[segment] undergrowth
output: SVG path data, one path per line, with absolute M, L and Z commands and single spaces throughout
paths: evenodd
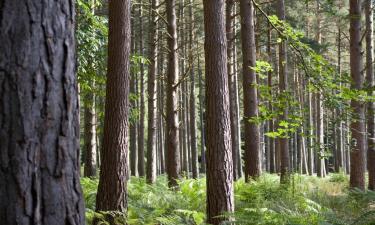
M 279 185 L 279 177 L 275 175 L 265 174 L 257 180 L 246 183 L 242 180 L 235 182 L 235 212 L 229 216 L 233 218 L 235 224 L 244 225 L 375 225 L 375 193 L 370 191 L 364 192 L 357 190 L 348 191 L 348 178 L 342 174 L 333 174 L 325 178 L 321 178 L 297 175 L 293 176 L 292 184 L 288 187 Z M 128 183 L 129 203 L 128 216 L 126 220 L 128 225 L 204 225 L 205 217 L 206 183 L 204 178 L 197 180 L 184 179 L 179 182 L 179 190 L 175 191 L 168 189 L 166 178 L 162 176 L 158 178 L 156 183 L 152 186 L 147 184 L 144 179 L 132 177 Z M 87 224 L 91 224 L 94 217 L 106 224 L 106 214 L 94 212 L 95 206 L 95 200 L 98 181 L 83 177 L 82 182 L 86 207 Z M 124 224 L 125 217 L 115 212 L 108 213 L 116 218 L 119 224 Z

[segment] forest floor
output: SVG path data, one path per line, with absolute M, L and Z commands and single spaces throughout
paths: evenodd
M 236 211 L 232 216 L 237 224 L 246 225 L 344 225 L 375 225 L 375 192 L 354 190 L 348 191 L 348 176 L 341 174 L 332 174 L 325 178 L 320 178 L 294 174 L 291 186 L 287 187 L 279 185 L 279 176 L 266 174 L 248 184 L 241 179 L 235 183 L 235 203 Z M 132 177 L 128 185 L 129 205 L 127 223 L 131 225 L 140 225 L 144 224 L 151 225 L 180 225 L 184 224 L 193 225 L 203 225 L 205 220 L 205 202 L 206 198 L 205 185 L 205 177 L 197 180 L 187 179 L 181 180 L 178 192 L 169 190 L 167 184 L 166 177 L 161 176 L 154 185 L 147 185 L 143 179 Z M 95 200 L 98 180 L 83 178 L 82 182 L 86 206 L 86 212 L 87 224 L 91 224 L 92 219 L 95 215 L 105 217 L 94 212 L 95 206 Z

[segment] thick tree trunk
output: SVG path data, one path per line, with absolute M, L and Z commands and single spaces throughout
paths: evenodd
M 374 76 L 374 68 L 373 64 L 374 60 L 374 39 L 373 16 L 373 4 L 372 0 L 365 0 L 366 18 L 366 73 L 367 83 L 368 87 L 372 87 L 375 85 Z M 371 190 L 375 190 L 375 123 L 374 125 L 375 120 L 374 116 L 375 110 L 375 103 L 369 102 L 367 108 L 367 114 L 368 118 L 367 118 L 368 150 L 368 154 L 367 165 L 369 177 L 369 183 L 368 188 Z M 374 95 L 374 91 L 369 91 L 368 95 L 372 96 Z
M 96 132 L 96 128 L 95 95 L 92 93 L 88 93 L 84 102 L 85 106 L 84 111 L 84 145 L 85 155 L 84 176 L 87 177 L 96 177 L 97 157 L 97 153 Z
M 45 5 L 40 1 L 24 1 L 1 0 L 0 5 L 0 159 L 0 223 L 4 225 L 67 225 L 85 225 L 83 198 L 80 185 L 79 144 L 79 110 L 78 91 L 76 78 L 75 47 L 74 29 L 75 25 L 75 9 L 73 1 L 44 1 Z
M 130 0 L 113 0 L 109 2 L 109 32 L 108 55 L 108 69 L 106 91 L 106 97 L 104 127 L 104 134 L 102 154 L 102 161 L 100 169 L 100 177 L 96 202 L 96 211 L 110 211 L 117 210 L 125 213 L 127 209 L 127 184 L 128 168 L 127 164 L 128 160 L 128 134 L 129 126 L 128 122 L 129 94 L 129 73 L 130 51 Z
M 353 99 L 351 102 L 351 107 L 353 111 L 353 117 L 350 126 L 352 136 L 350 156 L 350 187 L 365 190 L 365 154 L 366 150 L 365 119 L 365 104 L 359 100 Z M 364 82 L 364 77 L 362 73 L 363 70 L 361 48 L 361 21 L 362 13 L 361 8 L 362 4 L 362 0 L 350 0 L 350 64 L 352 83 L 351 90 L 362 90 Z
M 289 151 L 289 147 L 288 138 L 282 137 L 279 138 L 280 146 L 280 169 L 281 175 L 280 179 L 281 183 L 290 183 L 290 172 Z M 285 40 L 279 44 L 279 88 L 281 94 L 286 93 L 288 90 L 287 57 L 287 45 Z M 284 0 L 278 0 L 278 4 L 277 8 L 278 16 L 280 20 L 285 20 L 285 5 Z M 287 121 L 289 112 L 288 107 L 289 106 L 285 106 L 283 113 L 280 119 L 283 121 Z
M 176 16 L 175 7 L 176 3 L 175 0 L 166 0 L 167 21 L 168 21 L 167 29 L 169 34 L 168 37 L 168 48 L 169 52 L 168 57 L 167 82 L 167 93 L 166 100 L 167 108 L 166 112 L 167 122 L 166 140 L 167 144 L 166 155 L 166 163 L 168 178 L 169 186 L 173 187 L 177 186 L 177 179 L 179 178 L 180 168 L 179 140 L 178 102 L 177 88 L 178 76 L 178 67 L 177 44 L 177 37 Z
M 256 54 L 254 22 L 254 11 L 253 2 L 246 0 L 240 0 L 241 30 L 241 34 L 243 58 L 243 76 L 244 108 L 245 146 L 244 159 L 245 165 L 244 167 L 245 179 L 248 183 L 249 178 L 257 178 L 261 173 L 259 127 L 256 123 L 249 121 L 254 117 L 258 117 L 258 101 L 256 83 L 256 73 L 252 68 L 256 66 Z
M 158 0 L 151 0 L 151 4 L 150 13 L 151 17 L 149 31 L 150 29 L 149 42 L 149 60 L 150 60 L 148 72 L 148 126 L 147 149 L 147 160 L 146 179 L 147 183 L 154 183 L 156 179 L 156 132 L 157 98 L 157 87 L 156 83 L 157 61 L 157 51 L 156 44 L 158 37 L 156 29 L 157 29 L 157 22 L 158 18 L 157 13 Z
M 139 79 L 140 87 L 140 94 L 139 92 L 140 100 L 139 106 L 140 116 L 139 120 L 138 139 L 138 172 L 140 177 L 146 176 L 145 175 L 145 163 L 144 142 L 144 131 L 145 115 L 144 86 L 144 65 L 145 64 L 141 63 L 140 68 L 140 75 Z M 139 20 L 140 25 L 139 42 L 139 47 L 140 55 L 144 57 L 144 45 L 143 38 L 144 40 L 143 23 L 143 12 L 142 4 L 140 4 L 139 9 Z
M 206 85 L 206 109 L 207 117 L 206 122 L 207 126 L 207 222 L 214 225 L 220 224 L 226 218 L 218 216 L 224 213 L 234 211 L 232 152 L 231 135 L 230 127 L 228 78 L 227 73 L 227 45 L 225 31 L 224 0 L 213 1 L 209 0 L 204 0 L 204 15 L 205 39 Z

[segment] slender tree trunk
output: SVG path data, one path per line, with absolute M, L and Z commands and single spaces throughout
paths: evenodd
M 151 0 L 150 15 L 150 24 L 149 28 L 150 32 L 149 39 L 149 59 L 150 61 L 148 71 L 148 120 L 147 153 L 147 158 L 146 179 L 147 183 L 154 183 L 156 179 L 156 125 L 157 103 L 157 87 L 156 83 L 157 63 L 157 51 L 156 44 L 158 37 L 156 29 L 157 29 L 157 19 L 158 21 L 157 10 L 158 0 Z
M 245 154 L 244 158 L 245 164 L 244 170 L 245 174 L 245 179 L 248 183 L 249 178 L 257 178 L 261 173 L 259 127 L 256 123 L 249 121 L 254 117 L 258 117 L 258 101 L 256 83 L 256 72 L 251 68 L 255 67 L 256 61 L 256 54 L 254 22 L 254 13 L 253 2 L 245 0 L 240 0 L 241 30 L 242 47 L 243 57 L 243 77 L 244 107 L 245 147 Z
M 195 100 L 196 96 L 195 91 L 195 75 L 194 58 L 193 51 L 194 51 L 193 47 L 194 43 L 193 44 L 194 38 L 194 14 L 193 10 L 194 4 L 194 0 L 190 0 L 189 3 L 190 4 L 189 9 L 189 32 L 190 30 L 189 39 L 189 61 L 191 65 L 190 74 L 190 79 L 191 83 L 190 90 L 190 124 L 191 146 L 191 151 L 192 159 L 191 157 L 192 171 L 192 175 L 194 179 L 198 178 L 199 173 L 198 162 L 198 156 L 196 136 L 196 114 Z
M 287 56 L 287 45 L 285 40 L 279 44 L 279 74 L 280 78 L 279 83 L 279 87 L 281 94 L 289 92 L 288 91 Z M 290 183 L 290 172 L 289 151 L 289 147 L 288 138 L 282 137 L 279 138 L 280 146 L 280 160 L 281 164 L 280 166 L 281 178 L 281 183 Z M 285 7 L 284 0 L 278 0 L 278 5 L 277 10 L 279 19 L 285 20 Z M 284 121 L 288 121 L 288 115 L 289 113 L 288 106 L 285 106 L 283 113 L 280 119 Z
M 227 67 L 227 42 L 225 32 L 224 0 L 213 1 L 209 0 L 204 0 L 204 15 L 205 39 L 206 85 L 206 112 L 208 116 L 206 120 L 207 128 L 207 222 L 214 225 L 219 225 L 226 218 L 218 217 L 224 213 L 234 211 L 232 152 L 229 107 L 229 97 Z
M 270 173 L 275 173 L 275 139 L 271 137 L 268 137 L 268 149 L 267 153 L 268 153 L 267 157 L 269 166 L 268 168 Z M 269 24 L 267 32 L 267 49 L 268 59 L 270 63 L 273 60 L 272 53 L 271 43 L 272 39 L 272 26 Z M 267 75 L 267 83 L 269 90 L 269 95 L 272 96 L 272 89 L 273 83 L 272 81 L 273 71 L 269 71 Z M 274 130 L 274 121 L 272 118 L 268 123 L 268 132 L 273 132 Z M 268 106 L 270 111 L 273 112 L 273 108 L 271 100 Z
M 76 74 L 74 29 L 75 25 L 75 6 L 73 1 L 47 1 L 48 7 L 43 6 L 41 1 L 32 2 L 23 0 L 16 1 L 8 0 L 1 0 L 0 5 L 0 154 L 0 223 L 4 225 L 28 225 L 32 224 L 45 225 L 59 225 L 64 224 L 85 225 L 84 204 L 80 185 L 79 142 L 79 104 Z
M 100 171 L 100 177 L 96 202 L 96 211 L 107 211 L 118 210 L 124 212 L 127 210 L 127 184 L 128 168 L 127 163 L 128 153 L 128 130 L 129 126 L 128 122 L 129 94 L 129 72 L 130 50 L 130 1 L 113 0 L 109 2 L 109 33 L 108 56 L 108 68 L 106 92 L 105 117 L 104 128 L 104 140 L 102 152 L 102 161 Z
M 84 117 L 84 129 L 85 133 L 84 138 L 85 157 L 84 176 L 87 177 L 95 177 L 96 175 L 97 160 L 96 129 L 96 123 L 95 100 L 95 95 L 92 93 L 88 93 L 85 100 Z
M 365 190 L 365 154 L 366 150 L 365 125 L 365 104 L 359 100 L 352 99 L 351 103 L 351 107 L 354 112 L 350 127 L 352 135 L 351 149 L 350 154 L 351 163 L 350 168 L 350 187 Z M 362 4 L 362 0 L 350 0 L 350 65 L 352 81 L 351 90 L 362 90 L 364 82 L 364 77 L 362 74 L 363 70 L 361 48 L 361 21 L 362 13 L 361 8 Z
M 144 142 L 144 131 L 145 115 L 144 86 L 144 63 L 142 62 L 140 66 L 140 75 L 139 79 L 140 87 L 140 94 L 139 92 L 140 100 L 139 107 L 140 107 L 139 111 L 140 111 L 139 125 L 138 134 L 138 172 L 140 177 L 146 176 L 145 175 L 145 163 Z M 142 4 L 140 4 L 139 9 L 139 22 L 140 26 L 139 41 L 140 55 L 144 57 L 144 45 L 143 38 L 144 40 L 143 23 L 143 9 Z
M 374 39 L 373 16 L 373 4 L 372 0 L 365 0 L 366 18 L 366 69 L 367 85 L 372 88 L 375 84 L 374 79 L 374 68 L 373 64 L 374 60 Z M 369 102 L 367 107 L 367 116 L 368 116 L 367 120 L 368 148 L 368 154 L 367 165 L 369 176 L 369 186 L 368 186 L 370 190 L 375 190 L 375 123 L 374 125 L 375 120 L 374 116 L 375 110 L 375 103 Z M 372 96 L 374 95 L 373 91 L 369 91 L 369 95 Z
M 130 168 L 131 176 L 137 176 L 138 174 L 138 169 L 137 165 L 138 163 L 138 159 L 137 154 L 138 156 L 137 147 L 137 140 L 138 122 L 134 120 L 135 121 L 130 121 L 129 141 L 130 149 L 129 147 L 130 163 Z M 131 10 L 132 15 L 131 22 L 131 54 L 135 54 L 136 52 L 137 46 L 137 42 L 135 41 L 138 36 L 136 38 L 136 33 L 134 29 L 135 28 L 134 23 L 135 23 L 134 19 L 136 15 L 134 4 L 133 3 Z M 138 73 L 136 70 L 131 67 L 130 90 L 131 94 L 136 96 L 137 94 L 137 81 Z M 131 110 L 137 110 L 138 104 L 137 105 L 137 100 L 135 98 L 131 98 L 130 101 L 130 106 Z
M 338 141 L 337 145 L 338 149 L 338 156 L 337 160 L 339 161 L 339 168 L 342 169 L 343 169 L 344 173 L 346 170 L 344 164 L 344 157 L 345 159 L 344 152 L 344 145 L 345 147 L 344 140 L 344 132 L 343 121 L 340 119 L 338 127 L 338 133 L 337 131 L 338 136 L 337 137 Z M 342 88 L 342 84 L 341 80 L 342 78 L 341 65 L 341 58 L 342 46 L 341 41 L 342 37 L 340 25 L 338 25 L 338 36 L 337 40 L 338 48 L 338 74 L 340 81 L 340 92 Z M 338 113 L 341 117 L 342 113 L 341 110 L 339 108 Z
M 202 71 L 200 65 L 200 59 L 198 54 L 198 65 L 199 85 L 199 105 L 200 119 L 200 123 L 201 143 L 200 149 L 201 153 L 201 163 L 200 161 L 201 167 L 201 173 L 206 173 L 206 141 L 205 143 L 206 138 L 205 131 L 204 114 L 203 110 L 205 109 L 203 108 L 204 102 L 204 96 L 203 89 L 204 83 L 203 85 Z
M 166 162 L 169 185 L 171 187 L 177 186 L 177 179 L 179 178 L 180 168 L 179 141 L 178 105 L 177 85 L 178 79 L 178 68 L 177 45 L 177 37 L 176 16 L 175 7 L 176 3 L 175 0 L 166 0 L 167 21 L 168 21 L 167 29 L 169 34 L 168 37 L 168 48 L 169 52 L 168 57 L 167 82 L 167 97 L 166 95 L 167 107 L 166 115 L 167 117 L 167 133 L 166 137 L 167 147 L 167 152 Z

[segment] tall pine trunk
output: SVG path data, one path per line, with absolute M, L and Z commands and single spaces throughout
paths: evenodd
M 241 35 L 243 59 L 243 72 L 244 112 L 244 125 L 245 131 L 244 138 L 245 144 L 244 159 L 245 165 L 244 167 L 245 179 L 248 183 L 249 178 L 257 178 L 261 173 L 260 148 L 260 133 L 258 124 L 252 121 L 253 118 L 258 116 L 258 100 L 256 84 L 257 84 L 256 74 L 253 69 L 256 65 L 256 49 L 255 40 L 254 17 L 254 11 L 253 2 L 246 0 L 240 0 L 241 30 Z
M 230 121 L 229 109 L 230 111 L 227 69 L 227 41 L 225 33 L 225 21 L 224 0 L 219 0 L 215 1 L 209 0 L 204 0 L 204 17 L 205 39 L 206 85 L 206 112 L 208 116 L 206 117 L 207 137 L 207 222 L 214 225 L 218 225 L 226 218 L 222 217 L 217 217 L 225 213 L 234 211 L 232 152 Z
M 147 160 L 146 179 L 147 183 L 154 183 L 156 179 L 156 136 L 157 96 L 156 74 L 157 72 L 157 51 L 156 44 L 158 37 L 156 29 L 157 29 L 157 19 L 158 21 L 157 12 L 158 0 L 151 0 L 150 16 L 150 20 L 149 51 L 149 60 L 150 60 L 148 72 L 148 121 L 147 152 Z
M 176 4 L 176 0 L 166 0 L 166 7 L 168 26 L 167 24 L 168 35 L 168 57 L 167 80 L 167 87 L 166 100 L 167 108 L 166 113 L 167 121 L 166 140 L 167 144 L 166 155 L 166 163 L 168 178 L 169 187 L 173 187 L 177 186 L 177 179 L 179 178 L 180 168 L 179 140 L 179 132 L 178 109 L 178 96 L 177 92 L 178 72 L 177 40 L 176 12 L 175 8 Z
M 4 225 L 27 225 L 32 224 L 55 225 L 68 224 L 81 225 L 85 224 L 83 199 L 80 186 L 79 143 L 79 107 L 75 57 L 75 7 L 73 1 L 25 1 L 1 0 L 0 5 L 0 156 L 0 223 Z
M 351 107 L 353 111 L 353 117 L 350 126 L 352 136 L 350 156 L 350 187 L 365 190 L 365 154 L 366 150 L 365 119 L 365 104 L 360 100 L 356 99 L 352 99 L 351 103 Z M 362 13 L 361 8 L 362 4 L 362 0 L 350 0 L 350 69 L 352 81 L 351 89 L 358 91 L 363 88 L 364 81 L 361 49 L 361 36 L 362 38 L 361 30 L 362 26 L 361 23 Z
M 106 97 L 104 127 L 104 133 L 100 172 L 100 177 L 96 201 L 96 211 L 110 211 L 117 210 L 126 213 L 128 200 L 127 196 L 128 158 L 128 136 L 129 126 L 128 122 L 129 112 L 129 73 L 130 51 L 130 0 L 113 0 L 109 2 L 109 31 L 108 54 L 108 68 L 106 90 Z
M 290 164 L 289 147 L 288 138 L 284 137 L 279 138 L 280 156 L 280 169 L 281 175 L 280 179 L 281 183 L 290 183 Z M 281 94 L 286 94 L 288 91 L 287 56 L 287 44 L 284 39 L 279 45 L 279 88 Z M 285 5 L 284 0 L 278 0 L 277 9 L 278 16 L 280 20 L 285 20 Z M 280 118 L 280 121 L 287 121 L 289 112 L 287 104 L 286 105 Z

